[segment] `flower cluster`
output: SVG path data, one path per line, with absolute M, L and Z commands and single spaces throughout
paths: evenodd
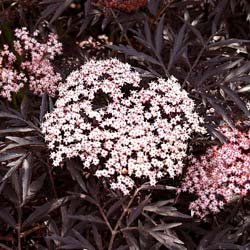
M 104 6 L 108 8 L 113 8 L 129 12 L 134 11 L 140 8 L 141 7 L 145 6 L 147 4 L 147 0 L 98 0 L 96 4 Z
M 244 196 L 249 192 L 250 188 L 250 130 L 247 134 L 236 129 L 232 131 L 232 130 L 226 126 L 221 126 L 219 131 L 228 138 L 229 142 L 220 146 L 214 146 L 208 150 L 205 155 L 201 156 L 200 159 L 192 158 L 192 164 L 188 169 L 187 173 L 181 188 L 182 191 L 196 194 L 198 198 L 190 204 L 190 208 L 198 217 L 203 217 L 210 213 L 216 213 L 220 211 L 226 203 L 229 203 L 235 197 L 239 195 Z
M 165 176 L 174 177 L 182 172 L 184 156 L 186 158 L 187 143 L 192 133 L 202 133 L 206 131 L 200 125 L 202 120 L 194 110 L 194 103 L 188 96 L 186 91 L 182 90 L 176 79 L 172 76 L 169 80 L 159 79 L 146 84 L 142 83 L 138 73 L 133 71 L 129 64 L 125 64 L 116 59 L 98 61 L 92 60 L 83 65 L 80 69 L 71 73 L 64 84 L 59 87 L 59 97 L 57 101 L 55 110 L 51 113 L 46 115 L 46 119 L 42 125 L 42 129 L 51 152 L 51 157 L 55 166 L 59 165 L 65 158 L 80 157 L 85 168 L 93 168 L 97 177 L 104 177 L 110 180 L 111 188 L 121 190 L 124 194 L 128 194 L 135 184 L 136 179 L 150 180 L 151 185 L 155 185 L 157 180 Z
M 105 45 L 112 45 L 112 41 L 111 43 L 106 35 L 100 35 L 96 38 L 95 38 L 91 36 L 87 37 L 88 38 L 82 41 L 77 45 L 81 48 L 82 48 L 83 52 L 87 54 L 87 58 L 103 58 L 107 57 L 107 50 Z
M 24 28 L 15 30 L 15 40 L 13 41 L 13 45 L 15 52 L 11 51 L 8 45 L 4 45 L 2 50 L 0 50 L 0 95 L 6 99 L 11 100 L 11 92 L 18 92 L 27 83 L 29 86 L 30 90 L 36 94 L 41 94 L 45 92 L 53 96 L 57 89 L 58 84 L 61 80 L 60 74 L 56 73 L 51 63 L 55 56 L 62 53 L 62 44 L 58 42 L 56 35 L 52 33 L 48 35 L 46 43 L 41 43 L 36 39 L 40 32 L 36 31 L 30 36 L 26 28 Z

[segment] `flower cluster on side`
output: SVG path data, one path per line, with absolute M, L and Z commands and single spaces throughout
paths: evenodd
M 46 119 L 42 125 L 42 129 L 51 152 L 51 157 L 55 166 L 59 165 L 65 158 L 80 157 L 85 168 L 95 169 L 96 176 L 104 177 L 110 181 L 112 189 L 119 189 L 126 195 L 134 187 L 136 179 L 150 180 L 151 185 L 155 185 L 157 180 L 165 176 L 174 177 L 182 172 L 184 156 L 186 158 L 187 142 L 193 132 L 202 133 L 206 131 L 201 125 L 202 120 L 194 110 L 194 103 L 188 96 L 186 91 L 182 90 L 176 79 L 172 76 L 169 80 L 159 79 L 143 85 L 138 73 L 133 71 L 129 64 L 125 64 L 116 59 L 98 61 L 92 60 L 83 65 L 80 69 L 71 73 L 64 84 L 59 87 L 59 97 L 57 101 L 55 110 L 51 113 L 46 115 Z
M 18 92 L 26 84 L 28 84 L 31 91 L 39 95 L 45 92 L 52 96 L 54 96 L 61 78 L 60 74 L 55 72 L 51 62 L 55 57 L 57 55 L 62 53 L 62 44 L 58 42 L 56 35 L 52 33 L 48 35 L 46 43 L 40 43 L 37 39 L 39 32 L 35 31 L 31 37 L 26 28 L 25 28 L 15 30 L 15 39 L 13 42 L 14 52 L 10 49 L 8 45 L 4 45 L 0 53 L 0 95 L 6 99 L 11 100 L 11 92 Z
M 101 5 L 106 7 L 108 8 L 112 8 L 121 10 L 129 12 L 134 11 L 140 8 L 141 7 L 145 6 L 147 4 L 147 0 L 97 0 L 97 5 Z
M 192 158 L 192 164 L 188 169 L 187 173 L 181 188 L 182 191 L 196 194 L 198 198 L 190 204 L 190 208 L 198 217 L 203 217 L 210 213 L 216 213 L 220 211 L 226 203 L 229 203 L 235 197 L 239 195 L 244 196 L 249 192 L 250 188 L 250 131 L 247 133 L 242 132 L 237 129 L 233 130 L 224 125 L 218 130 L 228 138 L 229 143 L 218 146 L 214 146 L 207 151 L 206 154 L 197 159 L 198 158 Z

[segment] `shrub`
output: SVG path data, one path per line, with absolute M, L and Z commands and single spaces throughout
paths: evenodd
M 220 132 L 228 138 L 229 142 L 220 146 L 214 146 L 207 150 L 206 154 L 198 158 L 193 157 L 191 162 L 192 164 L 188 169 L 187 173 L 181 188 L 182 191 L 187 191 L 196 195 L 197 195 L 197 199 L 190 204 L 190 208 L 198 217 L 203 217 L 210 213 L 216 213 L 228 203 L 236 196 L 246 196 L 250 189 L 250 157 L 249 153 L 250 143 L 250 131 L 246 132 L 242 132 L 237 129 L 232 130 L 226 126 L 220 127 Z
M 201 119 L 194 111 L 194 103 L 188 96 L 186 91 L 182 90 L 176 79 L 172 77 L 167 80 L 161 79 L 145 84 L 140 83 L 140 78 L 138 73 L 132 71 L 131 66 L 114 59 L 98 61 L 90 61 L 82 66 L 80 70 L 75 71 L 67 78 L 66 83 L 61 85 L 59 89 L 59 98 L 56 103 L 56 108 L 51 114 L 47 114 L 46 119 L 42 126 L 43 132 L 51 150 L 51 157 L 55 166 L 59 165 L 64 158 L 80 157 L 85 168 L 91 168 L 96 169 L 96 176 L 110 179 L 112 189 L 120 189 L 124 194 L 128 194 L 130 189 L 135 185 L 135 179 L 149 179 L 152 186 L 156 181 L 166 175 L 173 177 L 181 173 L 189 139 L 193 132 L 204 132 L 204 128 L 200 126 Z

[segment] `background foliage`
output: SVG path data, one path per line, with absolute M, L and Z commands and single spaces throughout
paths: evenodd
M 246 249 L 250 248 L 249 233 L 249 211 L 250 207 L 249 198 L 237 199 L 221 213 L 215 216 L 209 216 L 203 221 L 191 217 L 187 204 L 194 198 L 187 194 L 176 195 L 176 189 L 180 183 L 180 179 L 170 180 L 163 180 L 153 188 L 145 184 L 130 196 L 123 197 L 112 191 L 104 184 L 82 169 L 81 164 L 78 160 L 67 161 L 64 165 L 56 169 L 52 167 L 40 128 L 40 124 L 45 113 L 51 111 L 55 100 L 45 94 L 41 98 L 28 93 L 17 93 L 10 104 L 2 99 L 0 106 L 0 221 L 0 249 L 7 249 L 99 249 L 115 250 L 198 249 Z M 150 0 L 144 6 L 132 11 L 126 7 L 126 0 L 124 9 L 108 8 L 101 1 L 67 0 L 1 0 L 0 5 L 0 47 L 5 43 L 11 44 L 13 39 L 13 30 L 18 27 L 26 26 L 31 31 L 38 29 L 43 32 L 52 31 L 57 33 L 64 46 L 64 55 L 55 61 L 56 69 L 65 78 L 70 71 L 76 68 L 92 56 L 99 58 L 114 56 L 131 63 L 145 78 L 164 77 L 174 75 L 197 103 L 198 111 L 205 117 L 208 136 L 190 141 L 190 153 L 201 154 L 211 142 L 211 135 L 223 143 L 226 139 L 215 129 L 224 120 L 232 129 L 237 120 L 244 120 L 250 115 L 246 104 L 249 98 L 250 82 L 249 70 L 250 66 L 249 53 L 250 5 L 247 0 L 182 0 Z M 250 126 L 247 121 L 244 126 Z

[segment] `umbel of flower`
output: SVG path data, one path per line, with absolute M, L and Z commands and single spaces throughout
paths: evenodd
M 194 193 L 198 198 L 190 204 L 190 209 L 199 217 L 203 217 L 211 213 L 217 213 L 223 208 L 225 204 L 231 202 L 235 196 L 245 196 L 249 194 L 250 186 L 250 131 L 246 132 L 242 132 L 237 129 L 232 130 L 224 125 L 219 128 L 220 132 L 228 138 L 229 142 L 220 146 L 214 146 L 207 150 L 206 154 L 198 158 L 193 157 L 191 166 L 188 169 L 180 191 Z
M 139 74 L 133 70 L 131 66 L 116 59 L 98 61 L 92 60 L 83 65 L 80 69 L 71 73 L 66 80 L 59 88 L 59 97 L 56 103 L 56 107 L 52 113 L 47 114 L 42 129 L 51 152 L 51 158 L 56 167 L 66 158 L 80 157 L 84 167 L 96 169 L 96 176 L 109 180 L 112 189 L 120 189 L 124 194 L 128 194 L 135 184 L 135 180 L 148 181 L 154 186 L 158 180 L 165 176 L 174 177 L 182 172 L 184 156 L 186 158 L 187 141 L 194 132 L 201 133 L 206 132 L 201 125 L 202 120 L 194 110 L 194 103 L 188 96 L 186 91 L 182 90 L 176 79 L 172 77 L 167 80 L 161 79 L 142 85 Z
M 56 73 L 51 62 L 57 54 L 62 54 L 62 44 L 58 42 L 56 35 L 52 33 L 48 35 L 46 43 L 42 43 L 37 40 L 39 33 L 37 30 L 31 36 L 25 27 L 24 28 L 15 30 L 15 39 L 13 42 L 14 51 L 11 50 L 8 45 L 3 45 L 2 50 L 0 47 L 0 95 L 10 101 L 12 93 L 17 92 L 26 84 L 33 93 L 39 95 L 45 92 L 52 96 L 54 96 L 61 78 L 60 74 Z M 19 61 L 19 60 L 21 60 L 21 65 Z

